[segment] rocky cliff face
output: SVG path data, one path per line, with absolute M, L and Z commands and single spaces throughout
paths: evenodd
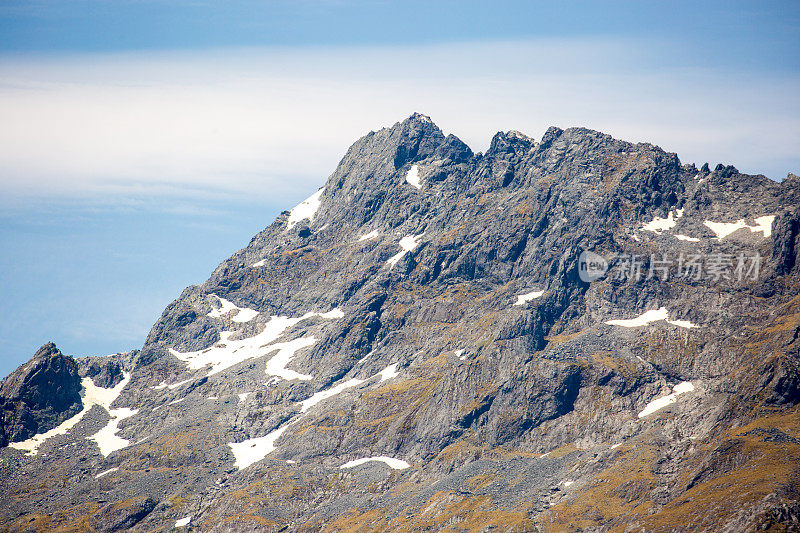
M 800 450 L 800 210 L 800 179 L 791 175 L 780 184 L 724 166 L 696 168 L 652 145 L 627 143 L 585 128 L 549 129 L 539 141 L 517 132 L 497 133 L 486 154 L 475 154 L 454 136 L 446 136 L 426 117 L 418 115 L 367 136 L 354 143 L 321 190 L 274 222 L 218 267 L 204 285 L 188 287 L 163 313 L 140 350 L 105 360 L 78 360 L 84 408 L 46 437 L 19 435 L 1 452 L 2 522 L 10 529 L 150 530 L 183 527 L 206 531 L 374 531 L 752 530 L 797 527 Z

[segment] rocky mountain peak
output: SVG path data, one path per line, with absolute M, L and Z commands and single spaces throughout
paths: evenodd
M 454 135 L 445 136 L 428 117 L 418 114 L 356 140 L 324 185 L 280 216 L 216 269 L 205 283 L 185 289 L 155 323 L 140 352 L 76 361 L 89 397 L 86 414 L 60 433 L 0 450 L 1 520 L 23 529 L 41 508 L 54 515 L 52 528 L 73 520 L 100 530 L 188 527 L 200 530 L 410 531 L 458 528 L 480 531 L 672 531 L 689 523 L 720 531 L 767 529 L 799 515 L 796 464 L 800 463 L 800 354 L 797 341 L 800 328 L 800 198 L 796 178 L 780 184 L 723 165 L 699 170 L 653 144 L 627 142 L 587 128 L 549 128 L 540 141 L 516 131 L 498 132 L 485 154 L 475 154 Z M 19 487 L 44 483 L 56 465 L 70 479 L 66 486 L 27 494 Z M 25 381 L 32 368 L 24 365 L 12 382 Z M 42 360 L 60 355 L 51 345 L 42 351 Z
M 24 440 L 36 434 L 53 428 L 79 410 L 81 405 L 80 390 L 81 386 L 77 363 L 73 358 L 63 355 L 53 342 L 49 342 L 39 348 L 30 360 L 4 379 L 0 385 L 0 408 L 2 412 L 0 423 L 0 445 L 4 446 L 13 441 Z

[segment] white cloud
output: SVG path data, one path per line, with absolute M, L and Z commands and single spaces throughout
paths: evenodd
M 143 194 L 184 194 L 184 189 L 294 199 L 324 182 L 350 143 L 370 130 L 387 126 L 417 110 L 430 115 L 445 131 L 454 133 L 477 150 L 485 150 L 494 131 L 518 129 L 538 138 L 549 125 L 591 127 L 625 139 L 657 143 L 688 161 L 735 164 L 743 171 L 761 171 L 780 179 L 798 160 L 794 150 L 800 143 L 800 114 L 795 92 L 797 77 L 764 74 L 734 85 L 729 82 L 737 73 L 663 65 L 670 48 L 649 49 L 643 43 L 606 40 L 540 40 L 512 43 L 443 44 L 407 47 L 229 49 L 198 52 L 144 52 L 108 55 L 4 57 L 0 63 L 0 185 L 9 195 L 129 195 L 132 189 Z

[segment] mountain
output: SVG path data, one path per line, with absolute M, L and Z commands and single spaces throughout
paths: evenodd
M 415 114 L 389 128 L 367 134 L 351 146 L 323 188 L 276 220 L 215 270 L 203 285 L 189 287 L 161 314 L 141 349 L 102 358 L 66 358 L 51 344 L 1 383 L 2 432 L 9 445 L 0 450 L 0 521 L 5 531 L 151 531 L 181 528 L 210 531 L 798 531 L 800 501 L 800 178 L 791 174 L 780 183 L 721 165 L 698 168 L 655 146 L 625 142 L 586 128 L 550 128 L 539 141 L 515 131 L 496 133 L 486 154 L 475 153 L 455 136 L 445 136 L 427 116 Z

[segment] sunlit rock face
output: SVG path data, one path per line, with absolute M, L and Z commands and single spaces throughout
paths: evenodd
M 454 135 L 445 136 L 427 116 L 416 114 L 393 126 L 372 132 L 355 142 L 323 186 L 285 212 L 217 268 L 205 283 L 185 289 L 156 322 L 141 349 L 102 358 L 68 358 L 50 344 L 2 384 L 4 445 L 0 453 L 0 523 L 11 529 L 55 529 L 81 523 L 100 531 L 186 527 L 202 531 L 411 531 L 746 530 L 791 528 L 798 515 L 797 466 L 800 462 L 800 296 L 800 180 L 791 175 L 780 184 L 724 166 L 698 168 L 653 145 L 628 143 L 586 128 L 550 129 L 538 140 L 516 131 L 495 134 L 487 153 L 474 153 Z M 40 418 L 26 427 L 22 405 Z

